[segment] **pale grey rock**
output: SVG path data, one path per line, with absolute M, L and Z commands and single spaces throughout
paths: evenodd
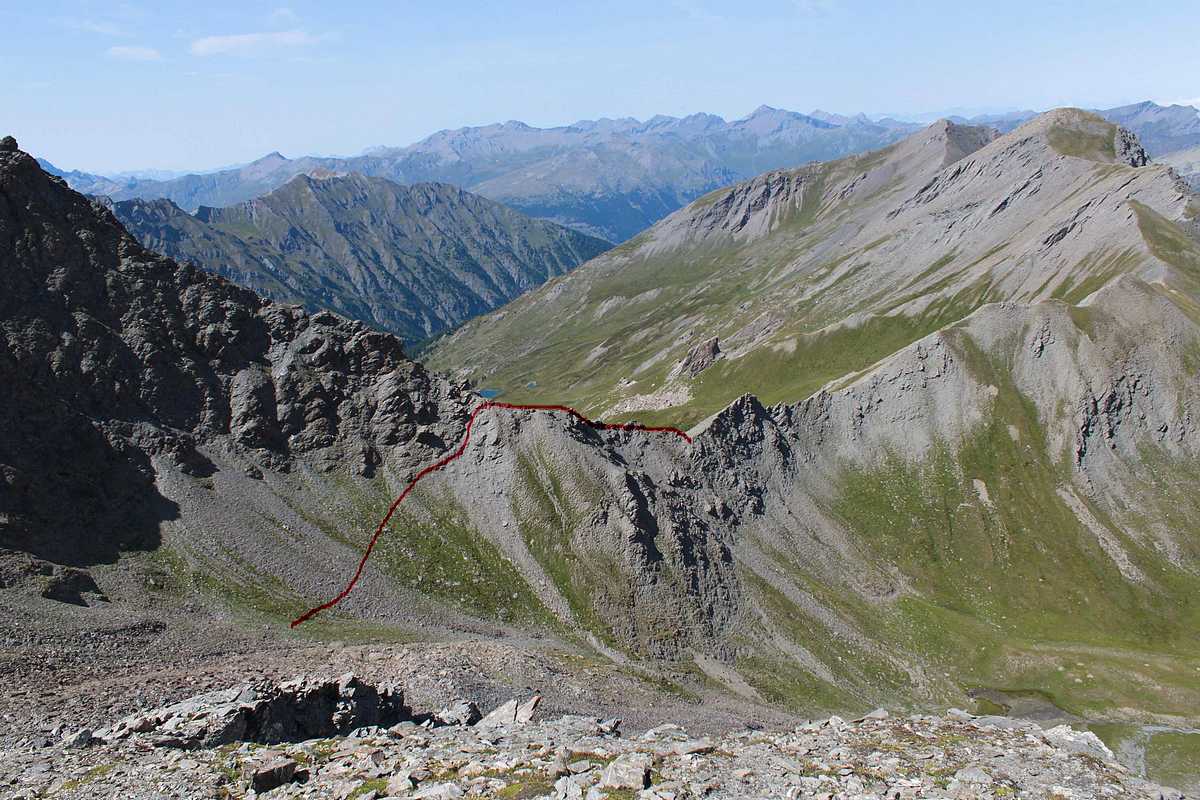
M 651 762 L 649 756 L 638 754 L 620 756 L 605 767 L 600 775 L 600 786 L 605 788 L 638 790 L 649 787 Z
M 984 727 L 993 727 L 1014 730 L 1024 729 L 1030 727 L 1031 723 L 1023 720 L 1000 716 L 990 715 L 983 715 L 973 719 L 974 724 Z
M 409 772 L 398 772 L 388 778 L 386 786 L 388 795 L 397 796 L 401 796 L 405 795 L 413 789 L 417 784 L 412 778 Z
M 538 707 L 542 699 L 540 695 L 534 695 L 528 700 L 521 704 L 515 709 L 514 718 L 514 723 L 518 725 L 523 725 L 531 722 Z
M 477 723 L 475 727 L 480 728 L 499 727 L 514 724 L 519 703 L 516 699 L 512 699 L 497 707 L 487 714 Z
M 476 727 L 482 728 L 497 727 L 528 724 L 532 719 L 537 707 L 541 700 L 541 696 L 535 695 L 523 703 L 515 699 L 506 702 L 489 713 L 476 723 Z
M 461 699 L 434 714 L 434 719 L 438 724 L 451 725 L 472 725 L 480 721 L 482 716 L 474 702 Z
M 1044 731 L 1043 735 L 1047 741 L 1067 751 L 1089 755 L 1101 759 L 1111 761 L 1114 757 L 1112 751 L 1093 733 L 1089 731 L 1077 731 L 1067 725 L 1060 725 Z
M 438 783 L 420 787 L 410 795 L 415 800 L 453 800 L 464 796 L 463 790 L 455 784 L 451 783 Z
M 584 787 L 576 780 L 570 776 L 563 776 L 556 780 L 554 786 L 554 796 L 555 800 L 583 800 L 584 796 Z
M 993 782 L 992 777 L 981 767 L 977 765 L 971 765 L 957 771 L 954 776 L 956 780 L 972 784 L 987 785 Z

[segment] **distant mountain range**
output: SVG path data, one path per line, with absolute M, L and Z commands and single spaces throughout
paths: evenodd
M 41 166 L 64 177 L 77 191 L 123 199 L 165 197 L 189 212 L 203 206 L 227 206 L 260 196 L 300 174 L 359 173 L 406 183 L 434 181 L 452 183 L 537 217 L 543 217 L 614 242 L 621 242 L 708 191 L 774 168 L 834 158 L 883 146 L 921 127 L 893 120 L 873 121 L 864 116 L 847 117 L 819 112 L 808 115 L 763 106 L 744 119 L 729 121 L 707 113 L 678 118 L 658 115 L 644 122 L 632 118 L 586 121 L 544 130 L 513 121 L 480 127 L 441 131 L 413 145 L 399 148 L 381 147 L 351 158 L 306 157 L 289 159 L 276 152 L 238 168 L 165 180 L 115 179 L 78 172 L 65 172 L 44 161 Z
M 924 127 L 912 122 L 835 114 L 819 110 L 805 114 L 763 106 L 745 118 L 731 121 L 702 112 L 681 118 L 659 115 L 643 122 L 632 118 L 585 121 L 544 130 L 513 121 L 485 126 L 441 131 L 409 147 L 377 147 L 355 158 L 305 157 L 290 159 L 276 152 L 241 167 L 165 180 L 118 179 L 78 172 L 65 172 L 43 161 L 46 170 L 62 176 L 78 191 L 121 199 L 165 197 L 189 212 L 203 206 L 229 206 L 265 194 L 301 174 L 356 173 L 387 178 L 400 183 L 448 182 L 510 206 L 532 216 L 549 219 L 613 242 L 622 242 L 705 193 L 770 170 L 837 158 L 883 147 Z M 1200 145 L 1200 113 L 1193 107 L 1145 102 L 1096 112 L 1135 133 L 1154 157 Z M 1036 115 L 1031 110 L 950 120 L 1009 131 Z
M 312 311 L 328 309 L 413 340 L 421 340 L 498 306 L 608 249 L 607 242 L 544 220 L 532 219 L 501 204 L 445 184 L 399 185 L 388 180 L 354 174 L 336 177 L 299 176 L 260 197 L 225 208 L 202 207 L 191 216 L 168 198 L 121 200 L 110 205 L 115 215 L 145 246 L 176 259 L 191 262 L 275 300 L 300 304 Z

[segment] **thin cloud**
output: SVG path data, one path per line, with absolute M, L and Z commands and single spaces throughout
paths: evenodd
M 131 35 L 125 28 L 111 21 L 74 18 L 60 19 L 62 25 L 73 30 L 81 31 L 114 37 L 125 37 Z
M 310 46 L 316 44 L 326 37 L 322 36 L 314 36 L 302 30 L 275 31 L 203 37 L 192 42 L 190 50 L 193 55 L 202 56 L 225 54 L 251 54 L 279 48 Z
M 157 49 L 149 47 L 137 46 L 115 46 L 107 49 L 106 54 L 111 58 L 127 61 L 147 62 L 158 61 L 162 60 L 162 55 Z

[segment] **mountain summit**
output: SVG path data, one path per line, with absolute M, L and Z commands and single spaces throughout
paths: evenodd
M 260 198 L 227 208 L 201 207 L 193 217 L 166 199 L 118 201 L 112 211 L 143 244 L 174 258 L 189 261 L 276 300 L 299 303 L 312 311 L 328 309 L 414 340 L 422 340 L 497 306 L 609 249 L 607 243 L 546 221 L 532 219 L 499 204 L 445 184 L 398 185 L 387 180 L 354 175 L 319 177 L 301 175 Z
M 1162 220 L 1189 225 L 1196 201 L 1166 168 L 1151 165 L 1134 136 L 1087 112 L 1065 109 L 1043 114 L 1007 135 L 943 120 L 881 151 L 788 171 L 772 172 L 704 197 L 583 269 L 513 303 L 500 315 L 478 319 L 439 345 L 432 362 L 521 395 L 526 383 L 599 413 L 671 408 L 672 417 L 699 420 L 749 390 L 770 401 L 797 399 L 846 373 L 863 367 L 990 302 L 1082 301 L 1125 274 L 1151 280 L 1180 271 L 1167 262 L 1154 236 Z M 674 368 L 694 344 L 716 337 L 725 356 L 702 376 L 685 382 Z M 546 332 L 534 343 L 518 333 L 532 324 Z

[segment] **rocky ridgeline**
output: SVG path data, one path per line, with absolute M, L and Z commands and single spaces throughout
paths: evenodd
M 700 739 L 669 723 L 629 738 L 620 733 L 620 721 L 571 716 L 551 721 L 533 721 L 539 698 L 508 702 L 484 717 L 466 700 L 434 713 L 413 713 L 398 686 L 368 684 L 349 674 L 336 679 L 301 678 L 279 685 L 250 685 L 205 694 L 150 712 L 129 717 L 102 731 L 68 731 L 59 743 L 0 754 L 0 771 L 13 798 L 92 797 L 252 798 L 256 796 L 372 800 L 385 797 L 426 798 L 490 797 L 595 800 L 602 798 L 869 798 L 899 800 L 914 798 L 1157 798 L 1182 800 L 1183 794 L 1132 777 L 1095 735 L 1061 726 L 1042 731 L 1035 723 L 1000 717 L 976 717 L 954 709 L 944 716 L 893 717 L 883 708 L 852 722 L 837 717 L 804 723 L 782 734 L 746 729 Z

